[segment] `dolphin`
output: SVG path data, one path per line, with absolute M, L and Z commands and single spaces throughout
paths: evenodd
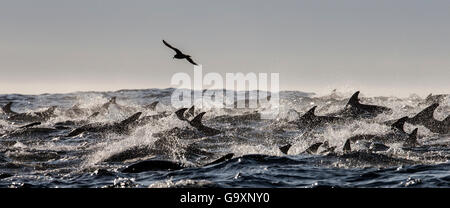
M 216 117 L 212 119 L 214 122 L 227 123 L 234 124 L 232 125 L 237 125 L 242 122 L 260 121 L 261 119 L 261 113 L 257 112 L 259 111 L 253 111 L 255 112 L 248 113 L 241 115 L 235 115 L 231 116 L 227 115 L 223 115 Z
M 155 101 L 150 104 L 143 106 L 145 109 L 149 109 L 150 110 L 155 111 L 156 107 L 159 103 L 159 101 Z
M 161 112 L 163 113 L 156 114 L 154 115 L 144 116 L 140 118 L 135 122 L 133 124 L 134 127 L 142 126 L 146 125 L 151 122 L 154 121 L 170 116 L 172 114 L 170 114 L 166 112 Z
M 199 114 L 196 117 L 190 121 L 189 124 L 194 127 L 198 130 L 203 133 L 207 136 L 213 136 L 221 133 L 221 131 L 219 130 L 208 127 L 202 124 L 202 119 L 205 113 L 207 112 L 203 112 Z
M 16 112 L 11 109 L 13 102 L 10 102 L 8 103 L 4 106 L 2 108 L 3 112 L 7 115 L 10 116 L 20 114 Z
M 8 116 L 8 120 L 15 121 L 36 122 L 46 121 L 49 119 L 54 116 L 55 116 L 54 111 L 55 111 L 57 107 L 55 106 L 53 106 L 44 111 L 27 113 L 21 113 L 13 115 L 9 117 Z
M 407 134 L 403 132 L 398 133 L 396 132 L 391 132 L 387 134 L 383 135 L 368 135 L 370 134 L 356 135 L 351 137 L 347 139 L 346 143 L 349 142 L 365 141 L 378 142 L 385 143 L 383 144 L 388 143 L 403 142 L 403 145 L 409 147 L 419 145 L 417 141 L 417 134 L 418 128 L 416 128 L 409 134 Z
M 415 124 L 419 124 L 423 123 L 428 122 L 431 120 L 434 120 L 434 115 L 433 117 L 434 112 L 437 108 L 439 105 L 438 103 L 434 103 L 432 104 L 421 111 L 414 116 L 409 119 L 408 118 L 408 123 Z
M 343 151 L 344 153 L 348 153 L 351 152 L 351 139 L 347 139 L 345 143 L 344 142 Z
M 90 120 L 94 119 L 96 117 L 101 113 L 99 112 L 94 112 L 84 120 L 69 120 L 61 122 L 59 122 L 55 123 L 55 127 L 60 128 L 64 126 L 77 126 L 84 125 L 90 122 Z
M 324 141 L 326 142 L 319 142 L 315 143 L 310 146 L 304 151 L 300 154 L 316 154 L 321 146 L 323 150 L 318 154 L 320 154 L 333 153 L 336 147 L 330 147 L 328 141 Z M 290 144 L 289 144 L 279 147 L 279 149 L 282 153 L 287 154 L 288 154 L 289 149 L 293 146 Z
M 370 142 L 372 143 L 369 143 L 368 149 L 373 152 L 386 151 L 390 149 L 390 147 L 384 144 L 375 142 Z
M 343 154 L 338 157 L 347 163 L 349 162 L 358 165 L 362 164 L 366 165 L 369 164 L 372 166 L 381 164 L 386 165 L 392 166 L 396 166 L 405 164 L 410 165 L 416 164 L 416 162 L 411 160 L 399 158 L 394 158 L 383 154 L 377 153 L 372 152 L 372 150 L 353 151 L 351 147 L 351 142 L 348 138 L 344 145 L 343 150 Z
M 440 94 L 434 95 L 431 93 L 424 99 L 425 100 L 418 104 L 428 104 L 439 103 L 443 102 L 448 95 L 449 94 Z
M 345 107 L 339 114 L 342 114 L 343 117 L 360 118 L 373 118 L 382 113 L 387 112 L 392 112 L 392 109 L 382 106 L 364 104 L 360 103 L 360 99 L 358 98 L 360 91 L 356 91 L 351 97 Z
M 222 133 L 220 130 L 214 129 L 206 126 L 202 124 L 202 119 L 205 113 L 207 112 L 203 112 L 194 117 L 195 118 L 190 121 L 184 116 L 184 114 L 187 109 L 188 108 L 182 108 L 175 112 L 176 115 L 178 119 L 185 121 L 187 121 L 191 126 L 196 128 L 197 130 L 201 132 L 207 136 L 213 136 Z
M 188 119 L 194 117 L 195 115 L 195 106 L 193 105 L 192 107 L 188 109 L 184 115 L 184 117 Z
M 180 170 L 185 168 L 189 168 L 189 167 L 181 163 L 173 161 L 163 160 L 159 160 L 149 159 L 151 160 L 142 161 L 131 165 L 120 171 L 123 173 L 137 173 L 151 171 L 165 171 Z M 234 154 L 230 153 L 224 156 L 223 156 L 218 159 L 204 165 L 199 166 L 204 167 L 221 163 L 233 158 Z
M 128 127 L 138 120 L 142 112 L 138 112 L 129 117 L 121 122 L 109 124 L 99 123 L 94 123 L 85 125 L 74 130 L 70 132 L 66 137 L 70 137 L 78 135 L 84 132 L 112 132 L 122 134 L 128 134 L 131 128 Z
M 4 135 L 8 135 L 10 137 L 22 137 L 29 136 L 46 135 L 57 132 L 60 130 L 56 128 L 40 127 L 35 127 L 41 125 L 41 122 L 34 122 L 29 124 L 18 127 L 17 129 L 7 133 Z
M 294 121 L 290 122 L 292 123 L 296 123 L 299 127 L 305 127 L 309 129 L 321 126 L 332 123 L 337 123 L 346 121 L 346 119 L 345 118 L 329 116 L 319 116 L 315 115 L 315 111 L 317 107 L 318 106 L 314 106 L 310 109 L 303 115 L 298 119 Z
M 417 139 L 417 136 L 418 128 L 415 128 L 408 136 L 408 137 L 405 141 L 403 145 L 405 147 L 414 147 L 420 144 L 418 143 Z
M 305 150 L 304 153 L 313 154 L 315 154 L 317 151 L 319 147 L 323 145 L 323 142 L 317 142 L 319 143 L 315 143 Z
M 323 150 L 318 154 L 333 153 L 334 153 L 334 152 L 336 148 L 335 146 L 331 146 L 330 148 L 328 141 L 326 141 L 320 146 Z
M 403 127 L 405 123 L 409 118 L 408 116 L 405 116 L 399 119 L 391 120 L 389 120 L 382 123 L 383 124 L 389 126 L 391 126 L 391 128 L 396 129 L 400 131 L 404 131 L 403 128 Z
M 134 111 L 135 109 L 133 108 L 122 105 L 121 105 L 116 102 L 117 98 L 116 96 L 113 96 L 105 103 L 100 106 L 93 109 L 94 112 L 96 112 L 96 111 L 104 113 L 109 111 L 112 106 L 114 106 L 120 110 L 125 111 Z
M 404 146 L 414 146 L 418 145 L 417 138 L 417 128 L 413 130 L 409 135 L 404 131 L 403 126 L 406 121 L 408 117 L 403 117 L 393 124 L 392 125 L 392 130 L 394 131 L 382 136 L 376 135 L 358 135 L 348 138 L 345 143 L 343 148 L 344 152 L 351 151 L 350 146 L 350 142 L 355 142 L 361 140 L 368 140 L 378 142 L 382 141 L 385 142 L 392 142 L 400 140 L 404 142 Z M 303 153 L 312 154 L 316 154 L 319 148 L 324 149 L 319 154 L 329 153 L 333 153 L 336 147 L 330 147 L 327 140 L 326 142 L 318 142 L 313 144 L 306 149 Z M 380 150 L 384 149 L 385 150 L 389 148 L 386 145 L 377 143 L 373 143 L 368 149 L 375 150 Z M 280 151 L 285 154 L 287 154 L 292 145 L 288 144 L 283 146 L 279 147 Z
M 448 115 L 446 119 L 445 119 L 441 121 L 435 119 L 433 114 L 436 109 L 439 105 L 438 103 L 434 103 L 423 110 L 417 114 L 415 116 L 408 119 L 407 122 L 411 124 L 418 125 L 422 125 L 429 129 L 431 131 L 435 133 L 444 134 L 448 134 L 450 131 L 450 120 Z
M 76 103 L 71 107 L 63 112 L 66 116 L 71 117 L 87 116 L 92 112 L 96 112 L 104 114 L 104 113 L 108 112 L 111 106 L 115 106 L 121 110 L 122 110 L 126 107 L 120 105 L 116 103 L 117 97 L 113 96 L 106 102 L 102 104 L 91 109 L 86 108 L 82 108 L 81 109 L 80 104 Z
M 279 148 L 279 149 L 282 153 L 287 154 L 288 154 L 289 149 L 293 146 L 290 144 L 288 144 L 280 147 Z
M 399 119 L 395 122 L 395 123 L 391 125 L 391 131 L 386 134 L 381 135 L 367 134 L 361 134 L 350 137 L 349 139 L 351 142 L 355 142 L 360 140 L 364 140 L 371 141 L 387 143 L 404 142 L 410 137 L 410 134 L 407 134 L 404 130 L 404 125 L 408 118 L 409 117 L 403 117 Z
M 79 104 L 77 104 L 79 103 L 75 104 L 70 108 L 64 111 L 64 114 L 67 116 L 72 117 L 76 117 L 81 115 L 85 115 L 88 109 L 84 109 L 80 108 Z
M 177 117 L 179 120 L 185 121 L 189 121 L 184 115 L 186 110 L 189 110 L 186 108 L 182 108 L 174 112 L 174 113 Z

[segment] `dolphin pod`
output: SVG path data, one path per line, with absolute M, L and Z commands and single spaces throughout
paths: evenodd
M 65 126 L 80 126 L 67 133 L 68 138 L 86 132 L 101 133 L 110 132 L 120 134 L 128 134 L 137 126 L 145 125 L 149 122 L 172 115 L 172 113 L 163 112 L 155 115 L 142 117 L 142 112 L 138 112 L 119 122 L 109 123 L 90 123 L 92 119 L 101 114 L 102 109 L 107 110 L 113 105 L 121 106 L 117 104 L 116 97 L 112 97 L 108 102 L 104 104 L 93 113 L 87 116 L 86 120 L 58 122 L 53 128 L 41 127 L 42 123 L 55 116 L 55 105 L 43 111 L 28 113 L 19 113 L 11 109 L 14 103 L 10 102 L 2 107 L 2 111 L 8 116 L 8 120 L 16 120 L 28 122 L 9 134 L 14 135 L 19 135 L 48 133 L 55 132 L 59 129 Z M 434 133 L 445 134 L 449 134 L 450 120 L 449 115 L 441 121 L 434 118 L 433 113 L 440 104 L 434 103 L 410 118 L 406 116 L 395 121 L 391 126 L 391 130 L 386 133 L 381 135 L 373 134 L 361 134 L 346 138 L 345 143 L 342 149 L 344 154 L 352 152 L 352 145 L 359 142 L 367 142 L 370 146 L 369 150 L 374 152 L 388 150 L 390 143 L 400 142 L 405 147 L 413 147 L 419 145 L 417 138 L 418 129 L 416 128 L 409 133 L 405 132 L 404 127 L 405 123 L 424 126 Z M 387 107 L 360 103 L 359 97 L 359 90 L 351 96 L 346 105 L 342 110 L 335 114 L 323 115 L 316 115 L 316 110 L 318 106 L 314 106 L 293 122 L 300 128 L 312 129 L 326 125 L 339 124 L 344 124 L 349 121 L 375 117 L 382 113 L 388 113 L 393 110 Z M 188 108 L 182 108 L 175 111 L 174 114 L 179 120 L 185 121 L 198 132 L 203 136 L 214 136 L 223 133 L 223 131 L 207 126 L 203 124 L 203 118 L 206 112 L 196 113 L 195 105 Z M 134 164 L 123 170 L 123 172 L 138 172 L 154 170 L 177 170 L 185 168 L 187 166 L 177 162 L 162 160 L 150 160 Z M 335 153 L 337 146 L 330 146 L 328 141 L 313 143 L 302 153 L 311 154 L 316 154 Z M 254 120 L 259 119 L 259 112 L 251 116 L 246 115 L 242 116 L 231 116 L 231 120 L 241 118 L 245 120 Z M 68 110 L 77 114 L 81 114 L 81 112 L 93 112 L 89 110 L 81 109 L 77 104 Z M 145 109 L 155 111 L 159 101 L 155 101 L 143 107 Z M 292 146 L 292 144 L 287 144 L 279 148 L 282 153 L 287 154 Z M 233 158 L 229 153 L 225 159 L 221 158 L 214 162 L 218 163 L 228 158 Z M 211 119 L 214 121 L 227 120 L 219 116 Z M 209 163 L 205 165 L 210 165 L 215 163 Z
M 374 151 L 384 151 L 390 148 L 382 143 L 376 143 L 379 142 L 387 142 L 385 143 L 393 142 L 399 139 L 398 135 L 388 133 L 384 135 L 358 135 L 348 138 L 344 144 L 343 149 L 344 154 L 352 152 L 351 144 L 363 140 L 368 140 L 372 141 L 371 145 L 369 150 Z M 311 145 L 301 154 L 316 154 L 320 146 L 324 149 L 320 154 L 331 153 L 335 153 L 336 146 L 330 147 L 327 141 L 323 142 L 318 142 Z M 417 134 L 418 128 L 415 128 L 410 134 L 406 134 L 402 138 L 402 140 L 404 147 L 413 147 L 419 144 L 417 141 Z M 288 144 L 283 146 L 279 147 L 279 149 L 282 153 L 287 154 L 292 145 Z

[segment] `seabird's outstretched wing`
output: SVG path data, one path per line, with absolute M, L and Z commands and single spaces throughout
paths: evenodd
M 194 65 L 198 65 L 189 57 L 185 58 L 191 63 Z
M 172 49 L 178 54 L 182 54 L 182 52 L 178 49 L 174 47 L 169 44 L 164 40 L 162 40 L 164 44 L 168 47 Z

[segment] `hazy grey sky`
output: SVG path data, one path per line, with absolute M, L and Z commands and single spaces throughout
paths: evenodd
M 192 72 L 192 66 L 184 61 L 172 60 L 173 52 L 161 43 L 161 38 L 192 55 L 197 62 L 203 64 L 203 72 L 280 72 L 280 89 L 319 92 L 327 92 L 334 88 L 345 90 L 360 90 L 370 95 L 407 95 L 414 92 L 423 95 L 430 93 L 450 93 L 450 1 L 383 0 L 277 1 L 256 0 L 252 1 L 180 1 L 54 0 L 0 0 L 0 93 L 31 93 L 85 91 L 90 90 L 110 90 L 144 88 L 168 88 L 173 74 L 179 72 Z

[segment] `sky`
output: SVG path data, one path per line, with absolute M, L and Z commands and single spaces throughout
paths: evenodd
M 450 1 L 384 0 L 336 0 L 286 1 L 260 0 L 197 1 L 73 0 L 0 0 L 0 94 L 19 93 L 23 94 L 62 93 L 78 91 L 110 91 L 122 89 L 140 89 L 177 87 L 170 84 L 171 76 L 179 72 L 193 73 L 193 67 L 186 61 L 172 59 L 173 52 L 162 44 L 162 38 L 191 56 L 203 66 L 203 72 L 234 73 L 280 73 L 280 90 L 298 90 L 307 92 L 328 93 L 333 89 L 348 91 L 361 90 L 365 95 L 406 96 L 413 93 L 424 96 L 430 93 L 450 93 Z

